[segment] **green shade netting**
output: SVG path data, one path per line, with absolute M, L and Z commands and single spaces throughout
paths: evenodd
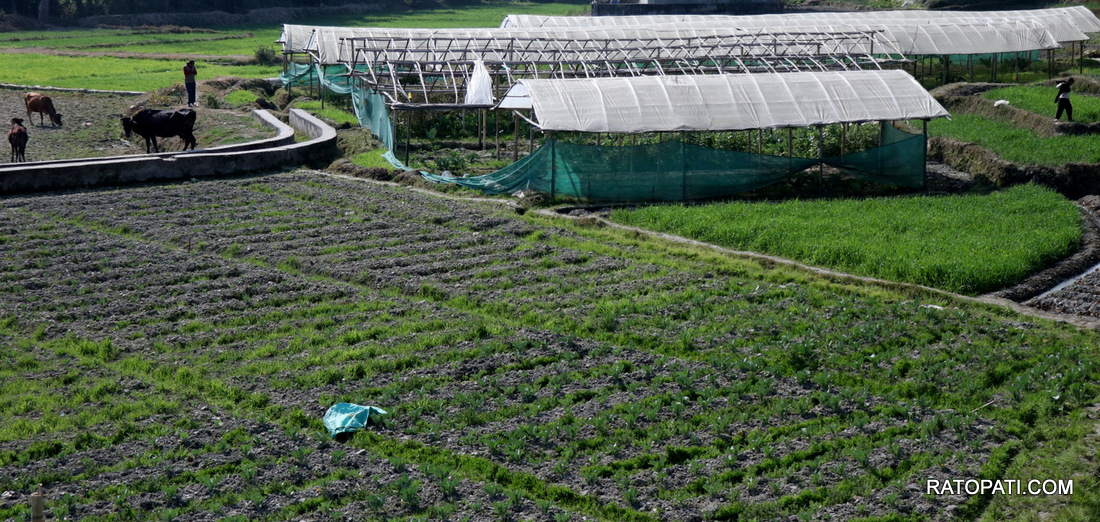
M 287 70 L 279 76 L 280 83 L 284 86 L 306 84 L 312 82 L 312 73 L 314 70 L 313 64 L 305 64 L 290 62 L 287 66 Z
M 557 197 L 568 197 L 592 201 L 672 201 L 724 197 L 782 182 L 819 163 L 837 167 L 858 178 L 884 184 L 918 188 L 924 185 L 926 136 L 904 132 L 891 125 L 884 125 L 883 146 L 874 149 L 821 159 L 765 155 L 710 148 L 674 140 L 661 143 L 626 146 L 601 146 L 564 143 L 551 139 L 525 158 L 494 173 L 476 177 L 460 178 L 421 173 L 429 181 L 451 183 L 493 194 L 538 191 Z M 362 126 L 377 136 L 387 150 L 383 157 L 396 168 L 409 170 L 394 154 L 394 132 L 385 99 L 380 93 L 355 87 L 351 89 L 356 116 Z
M 570 197 L 594 201 L 671 201 L 723 197 L 761 188 L 783 181 L 819 163 L 837 167 L 858 178 L 885 184 L 909 187 L 923 187 L 925 171 L 925 136 L 910 134 L 887 124 L 884 129 L 883 147 L 823 159 L 774 156 L 709 148 L 676 141 L 620 147 L 570 144 L 551 139 L 526 158 L 492 174 L 467 178 L 457 178 L 428 174 L 423 175 L 429 181 L 451 183 L 493 194 L 532 190 L 546 193 L 554 197 Z
M 319 83 L 324 89 L 337 94 L 350 94 L 354 88 L 347 67 L 343 65 L 302 64 L 291 62 L 284 73 L 278 77 L 283 86 L 298 86 Z
M 366 427 L 371 421 L 371 416 L 380 416 L 388 413 L 384 410 L 371 406 L 365 406 L 349 403 L 337 403 L 330 407 L 323 416 L 323 423 L 332 438 L 336 438 L 343 433 L 353 432 Z
M 316 64 L 316 72 L 321 84 L 326 90 L 338 94 L 350 94 L 354 90 L 348 68 L 342 65 L 338 66 L 323 66 Z
M 853 177 L 882 184 L 913 188 L 920 188 L 925 184 L 926 138 L 923 134 L 912 134 L 890 125 L 883 125 L 882 146 L 868 150 L 825 158 L 823 163 L 841 169 Z
M 353 108 L 361 127 L 368 129 L 380 140 L 386 149 L 383 158 L 396 168 L 404 170 L 410 169 L 393 155 L 394 141 L 394 130 L 390 120 L 389 113 L 384 97 L 375 91 L 355 86 L 352 90 Z

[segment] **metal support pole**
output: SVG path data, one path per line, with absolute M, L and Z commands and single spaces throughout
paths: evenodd
M 681 200 L 687 200 L 686 191 L 686 176 L 687 164 L 686 166 L 684 131 L 680 131 L 680 143 L 679 143 L 681 163 Z
M 840 155 L 843 156 L 845 155 L 846 147 L 846 137 L 848 125 L 847 121 L 841 125 L 842 132 L 841 133 Z
M 513 158 L 513 163 L 518 162 L 518 155 L 519 133 L 519 118 L 517 113 L 513 112 L 514 128 Z
M 823 127 L 819 125 L 817 127 L 818 132 L 819 164 L 819 191 L 824 192 L 823 179 L 824 158 L 823 135 Z
M 412 113 L 408 111 L 406 119 L 406 131 L 405 154 L 405 165 L 408 166 L 409 162 L 411 142 L 411 121 Z
M 555 195 L 556 181 L 556 141 L 554 138 L 554 133 L 550 131 L 548 138 L 550 142 L 551 152 L 551 169 L 550 192 L 550 198 L 554 199 Z
M 922 133 L 925 140 L 924 157 L 922 160 L 923 171 L 922 186 L 927 186 L 927 147 L 928 139 L 927 141 L 928 129 L 928 119 L 923 119 L 922 122 Z

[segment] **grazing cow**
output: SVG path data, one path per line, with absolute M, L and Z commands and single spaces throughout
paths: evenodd
M 57 112 L 50 97 L 36 92 L 26 93 L 24 97 L 27 113 L 27 118 L 33 122 L 31 117 L 34 112 L 39 113 L 40 119 L 40 125 L 44 125 L 44 115 L 49 115 L 52 125 L 57 126 L 62 126 L 62 121 L 61 114 Z
M 121 122 L 125 133 L 125 137 L 129 139 L 132 131 L 146 139 L 147 153 L 150 152 L 150 140 L 154 151 L 160 152 L 156 137 L 168 137 L 179 136 L 183 141 L 183 150 L 187 150 L 188 146 L 193 150 L 197 144 L 193 131 L 197 115 L 195 111 L 188 109 L 168 110 L 144 109 L 130 117 L 122 117 Z
M 8 140 L 11 146 L 11 162 L 25 162 L 25 148 L 28 141 L 28 134 L 26 129 L 22 124 L 24 120 L 17 118 L 11 118 L 12 127 L 8 134 Z

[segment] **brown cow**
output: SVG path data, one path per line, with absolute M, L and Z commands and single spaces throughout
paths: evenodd
M 61 114 L 56 111 L 50 97 L 36 92 L 26 93 L 24 97 L 27 110 L 27 117 L 33 122 L 31 117 L 33 112 L 39 113 L 40 117 L 40 125 L 44 125 L 44 114 L 48 114 L 53 125 L 58 126 L 62 126 Z
M 25 149 L 28 139 L 28 134 L 26 129 L 22 124 L 24 120 L 17 118 L 11 118 L 12 127 L 8 134 L 8 140 L 11 146 L 11 162 L 25 162 Z

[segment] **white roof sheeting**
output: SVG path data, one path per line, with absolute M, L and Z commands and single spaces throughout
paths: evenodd
M 544 131 L 566 131 L 626 133 L 684 131 L 717 131 L 810 126 L 838 123 L 949 117 L 949 113 L 911 76 L 903 71 L 876 71 L 824 72 L 569 79 L 563 80 L 520 80 L 502 100 L 500 107 L 522 108 L 525 104 L 533 108 L 537 125 Z
M 891 48 L 904 55 L 975 54 L 1030 51 L 1044 49 L 1054 49 L 1060 46 L 1056 37 L 1041 24 L 1034 21 L 987 21 L 983 22 L 959 23 L 918 23 L 914 21 L 903 23 L 872 22 L 864 23 L 847 23 L 835 22 L 831 25 L 790 23 L 779 25 L 764 21 L 743 24 L 743 28 L 750 31 L 766 28 L 770 30 L 839 31 L 847 30 L 880 31 L 881 37 L 877 40 L 887 44 L 875 48 L 873 52 L 879 54 L 892 54 Z M 1087 40 L 1087 35 L 1073 29 L 1077 37 Z M 691 23 L 688 27 L 700 27 L 699 23 Z M 675 24 L 662 27 L 680 27 Z
M 1060 47 L 1057 39 L 1041 25 L 1035 22 L 1012 21 L 979 24 L 914 24 L 907 26 L 884 24 L 884 39 L 893 42 L 903 55 L 930 55 L 1022 52 L 1045 49 L 1054 49 Z M 1087 36 L 1080 32 L 1081 37 L 1087 40 Z
M 282 33 L 279 39 L 274 43 L 281 43 L 284 53 L 302 53 L 306 52 L 306 46 L 309 42 L 316 27 L 317 26 L 311 26 L 284 24 Z
M 750 27 L 788 28 L 827 25 L 892 25 L 908 27 L 918 24 L 968 25 L 1003 22 L 1038 22 L 1060 42 L 1082 41 L 1087 39 L 1086 33 L 1100 32 L 1100 20 L 1089 10 L 1082 6 L 1060 8 L 1005 11 L 942 11 L 920 10 L 868 11 L 854 13 L 807 13 L 747 15 L 647 15 L 606 17 L 574 16 L 507 15 L 500 26 L 507 28 L 553 28 L 607 26 L 633 26 L 708 25 L 717 24 Z

